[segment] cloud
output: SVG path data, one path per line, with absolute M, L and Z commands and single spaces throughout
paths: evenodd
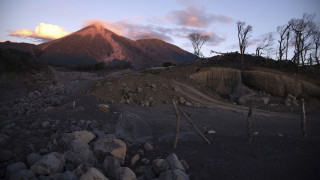
M 84 26 L 84 27 L 90 25 L 97 23 L 101 24 L 106 28 L 114 32 L 119 35 L 125 36 L 129 38 L 134 40 L 142 38 L 156 38 L 171 42 L 172 40 L 173 39 L 169 36 L 165 34 L 170 31 L 170 29 L 164 28 L 157 26 L 149 25 L 145 25 L 133 23 L 127 20 L 111 21 L 104 20 L 98 19 L 93 19 L 85 21 Z
M 35 30 L 27 29 L 20 29 L 16 30 L 9 34 L 11 36 L 25 37 L 29 37 L 33 38 L 37 40 L 41 40 L 43 41 L 47 40 L 51 40 L 60 38 L 69 34 L 62 26 L 55 25 L 42 23 L 38 23 L 38 26 L 36 26 Z
M 184 10 L 178 10 L 170 12 L 167 16 L 168 20 L 179 25 L 194 27 L 201 28 L 205 28 L 209 26 L 210 24 L 214 22 L 225 23 L 229 24 L 234 22 L 234 21 L 231 17 L 222 15 L 217 15 L 210 13 L 206 13 L 204 8 L 199 9 L 194 7 L 189 6 Z

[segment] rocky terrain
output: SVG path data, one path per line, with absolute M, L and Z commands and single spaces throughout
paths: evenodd
M 22 179 L 26 177 L 32 179 L 184 179 L 318 179 L 320 175 L 317 169 L 320 160 L 319 107 L 319 102 L 315 98 L 306 99 L 308 138 L 303 138 L 300 131 L 301 102 L 297 94 L 289 93 L 283 96 L 274 96 L 272 93 L 248 87 L 245 81 L 241 80 L 242 76 L 230 75 L 230 70 L 215 69 L 195 78 L 197 73 L 208 71 L 192 65 L 172 68 L 162 68 L 140 71 L 126 70 L 110 72 L 77 72 L 62 68 L 53 67 L 54 83 L 49 85 L 18 85 L 11 89 L 17 95 L 13 97 L 9 90 L 1 87 L 0 156 L 0 177 L 4 179 Z M 171 104 L 172 99 L 176 101 L 182 109 L 212 144 L 207 144 L 182 116 L 177 150 L 172 148 L 176 123 L 176 117 Z M 253 130 L 253 140 L 251 144 L 247 144 L 247 117 L 249 100 L 254 101 L 252 132 Z M 218 77 L 220 83 L 215 82 L 213 77 Z M 232 81 L 233 85 L 224 83 Z M 302 89 L 307 87 L 301 83 Z M 202 78 L 208 75 L 212 78 Z

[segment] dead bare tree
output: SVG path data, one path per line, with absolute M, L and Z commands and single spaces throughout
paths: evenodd
M 204 43 L 208 41 L 211 38 L 207 35 L 203 35 L 199 33 L 190 33 L 188 36 L 188 37 L 191 42 L 194 49 L 194 54 L 198 57 L 204 57 L 202 53 L 201 54 L 201 49 Z
M 261 56 L 263 54 L 267 54 L 265 55 L 269 56 L 271 51 L 272 51 L 273 48 L 272 47 L 274 43 L 274 39 L 272 33 L 269 33 L 268 36 L 263 39 L 262 42 L 257 45 L 256 50 L 256 56 Z M 265 53 L 262 52 L 265 51 Z
M 279 26 L 278 25 L 277 30 L 278 34 L 279 32 L 280 38 L 278 41 L 279 43 L 279 60 L 281 61 L 284 54 L 284 50 L 286 50 L 286 60 L 287 58 L 288 44 L 290 33 L 290 24 L 285 25 Z M 285 37 L 286 39 L 288 41 L 285 41 Z
M 318 27 L 314 32 L 312 36 L 313 41 L 314 45 L 314 57 L 316 61 L 318 66 L 320 65 L 319 58 L 319 54 L 318 50 L 320 43 L 320 30 Z
M 241 55 L 241 60 L 243 68 L 244 66 L 243 55 L 244 55 L 246 48 L 247 46 L 248 48 L 248 39 L 251 37 L 250 34 L 252 31 L 252 26 L 250 25 L 245 26 L 245 22 L 237 21 L 238 38 L 239 42 L 239 46 Z
M 305 13 L 301 19 L 291 19 L 289 22 L 290 26 L 290 30 L 293 32 L 294 44 L 295 48 L 293 60 L 297 65 L 298 70 L 300 65 L 304 65 L 305 60 L 305 56 L 307 53 L 311 48 L 312 40 L 311 42 L 310 38 L 314 32 L 316 26 L 313 20 L 315 16 L 316 15 L 312 14 Z

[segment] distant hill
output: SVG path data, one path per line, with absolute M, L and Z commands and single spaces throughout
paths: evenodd
M 99 62 L 107 62 L 115 60 L 130 62 L 136 67 L 147 67 L 161 64 L 164 62 L 180 63 L 193 61 L 196 57 L 194 55 L 181 49 L 181 48 L 157 39 L 143 39 L 135 41 L 118 35 L 98 24 L 94 24 L 86 27 L 67 36 L 45 43 L 38 45 L 39 48 L 42 52 L 41 58 L 50 63 L 57 64 L 93 64 Z
M 0 49 L 15 49 L 20 51 L 25 52 L 32 54 L 33 54 L 34 50 L 36 47 L 36 45 L 27 43 L 18 43 L 7 41 L 5 42 L 1 42 L 0 45 Z

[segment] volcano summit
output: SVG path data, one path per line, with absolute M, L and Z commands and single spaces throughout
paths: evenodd
M 180 63 L 193 61 L 196 57 L 194 55 L 176 46 L 159 39 L 153 38 L 140 39 L 135 41 L 119 35 L 107 29 L 102 25 L 98 24 L 94 24 L 61 38 L 38 45 L 38 46 L 42 53 L 41 58 L 45 61 L 54 64 L 58 64 L 62 65 L 67 64 L 93 64 L 99 62 L 107 62 L 115 60 L 130 62 L 137 67 L 147 67 L 155 65 L 159 65 L 165 62 Z

